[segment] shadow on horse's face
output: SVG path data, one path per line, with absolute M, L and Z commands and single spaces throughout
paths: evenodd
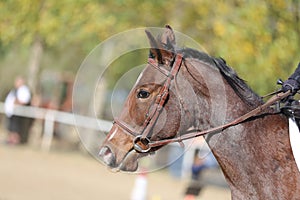
M 141 74 L 126 100 L 125 105 L 120 115 L 117 120 L 122 122 L 123 127 L 118 124 L 114 124 L 102 146 L 99 155 L 102 161 L 112 169 L 126 171 L 136 171 L 138 166 L 138 159 L 160 148 L 160 147 L 153 148 L 148 152 L 145 153 L 141 152 L 136 152 L 134 148 L 134 139 L 143 132 L 145 122 L 147 118 L 151 113 L 154 108 L 155 101 L 157 101 L 157 97 L 163 86 L 166 77 L 149 65 L 148 65 Z M 180 108 L 175 95 L 171 88 L 168 98 L 163 107 L 155 124 L 149 133 L 148 138 L 154 141 L 166 138 L 170 138 L 175 136 L 179 127 L 180 121 Z

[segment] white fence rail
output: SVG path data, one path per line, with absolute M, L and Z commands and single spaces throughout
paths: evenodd
M 42 149 L 48 151 L 50 148 L 53 136 L 54 130 L 54 123 L 56 122 L 74 126 L 79 127 L 87 128 L 106 132 L 109 131 L 112 126 L 112 122 L 107 121 L 72 113 L 64 112 L 56 110 L 42 108 L 30 106 L 15 106 L 14 115 L 44 120 L 44 131 L 41 145 Z M 0 101 L 0 113 L 4 114 L 4 103 Z

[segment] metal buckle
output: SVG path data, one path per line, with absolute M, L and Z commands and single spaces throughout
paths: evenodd
M 143 138 L 141 137 L 143 136 L 139 135 L 135 137 L 133 141 L 134 146 L 133 146 L 136 152 L 137 151 L 139 153 L 145 153 L 149 152 L 151 148 L 149 144 L 150 143 L 150 139 L 148 138 Z

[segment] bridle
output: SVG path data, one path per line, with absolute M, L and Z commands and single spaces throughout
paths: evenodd
M 128 133 L 134 137 L 133 141 L 134 145 L 134 149 L 139 152 L 144 153 L 148 152 L 153 147 L 149 145 L 152 142 L 149 138 L 150 133 L 156 122 L 169 95 L 169 90 L 171 85 L 171 81 L 175 78 L 180 68 L 183 58 L 181 54 L 177 54 L 173 63 L 173 65 L 170 71 L 167 70 L 158 66 L 155 60 L 151 58 L 148 59 L 148 63 L 153 67 L 159 71 L 166 76 L 166 79 L 163 86 L 157 96 L 153 105 L 149 110 L 146 116 L 147 116 L 143 124 L 141 129 L 143 133 L 138 133 L 135 131 L 122 121 L 114 118 L 114 124 L 116 124 Z
M 134 150 L 140 153 L 148 153 L 152 148 L 162 146 L 171 143 L 175 142 L 179 142 L 196 137 L 205 135 L 211 133 L 217 133 L 222 131 L 229 127 L 245 122 L 248 119 L 256 116 L 264 110 L 268 108 L 275 103 L 285 98 L 290 95 L 290 91 L 284 92 L 279 91 L 272 93 L 273 96 L 266 102 L 253 110 L 230 122 L 207 130 L 201 131 L 197 129 L 188 131 L 176 137 L 169 139 L 165 139 L 157 141 L 151 141 L 151 136 L 150 134 L 160 114 L 169 95 L 169 90 L 171 85 L 171 81 L 175 79 L 178 73 L 182 63 L 183 58 L 182 54 L 177 54 L 173 60 L 173 64 L 171 70 L 169 71 L 163 68 L 159 67 L 154 59 L 150 58 L 148 59 L 148 63 L 153 67 L 159 71 L 166 76 L 166 79 L 163 86 L 160 91 L 156 97 L 154 104 L 150 108 L 146 116 L 147 116 L 141 128 L 141 133 L 136 131 L 124 122 L 116 118 L 114 120 L 114 124 L 125 130 L 126 133 L 133 137 L 133 146 Z

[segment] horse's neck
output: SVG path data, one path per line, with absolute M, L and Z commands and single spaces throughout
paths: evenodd
M 290 147 L 287 124 L 287 120 L 284 116 L 278 115 L 270 115 L 263 117 L 259 117 L 251 121 L 243 123 L 234 127 L 228 129 L 207 139 L 207 140 L 219 162 L 233 192 L 237 199 L 293 199 L 295 194 L 300 199 L 299 187 L 300 185 L 300 177 L 294 161 Z M 245 105 L 239 109 L 235 108 L 243 104 L 239 98 L 234 97 L 235 103 L 231 102 L 233 106 L 228 110 L 227 114 L 230 119 L 239 117 L 246 111 L 251 111 Z
M 232 190 L 232 196 L 237 199 L 292 199 L 296 196 L 300 200 L 300 179 L 298 171 L 294 161 L 290 146 L 287 124 L 287 120 L 284 116 L 278 115 L 271 115 L 260 117 L 233 127 L 229 128 L 223 132 L 205 137 L 219 163 Z M 228 107 L 227 115 L 227 119 L 232 120 L 251 110 L 246 105 L 242 103 L 240 99 L 232 94 L 232 99 L 236 102 L 231 102 Z
M 291 199 L 295 195 L 300 198 L 299 188 L 300 184 L 300 180 L 299 173 L 294 162 L 289 143 L 289 139 L 286 124 L 286 120 L 280 116 L 268 116 L 230 128 L 220 133 L 210 137 L 207 141 L 219 163 L 230 186 L 234 196 L 240 199 Z
M 220 133 L 212 134 L 205 137 L 208 143 L 220 165 L 229 184 L 232 190 L 232 199 L 293 199 L 296 195 L 300 200 L 300 177 L 292 155 L 289 140 L 287 119 L 280 115 L 267 115 L 269 116 L 260 117 L 229 128 Z M 204 129 L 209 128 L 229 122 L 237 118 L 253 109 L 244 102 L 223 79 L 214 74 L 214 78 L 208 77 L 204 77 L 198 74 L 199 80 L 205 78 L 206 84 L 201 86 L 206 90 L 209 90 L 209 97 L 201 103 L 211 105 L 207 110 L 201 110 L 201 121 Z M 198 91 L 199 100 L 205 96 Z M 205 75 L 213 72 L 204 72 Z M 204 114 L 210 111 L 210 115 Z M 193 88 L 197 91 L 197 87 Z

